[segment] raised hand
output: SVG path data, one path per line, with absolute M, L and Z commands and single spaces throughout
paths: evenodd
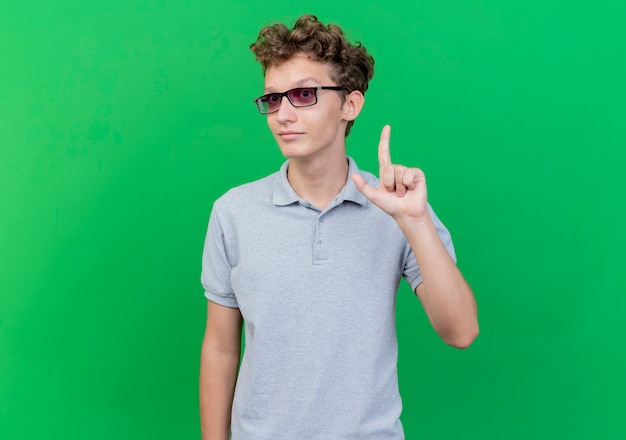
M 397 220 L 408 218 L 420 219 L 428 216 L 427 205 L 427 191 L 424 173 L 419 168 L 410 168 L 400 165 L 394 165 L 391 161 L 389 144 L 391 127 L 387 124 L 382 130 L 378 149 L 379 167 L 379 177 L 380 183 L 378 188 L 373 188 L 359 175 L 355 173 L 351 176 L 357 187 L 370 201 Z

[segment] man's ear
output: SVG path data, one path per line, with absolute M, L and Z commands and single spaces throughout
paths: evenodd
M 359 115 L 364 104 L 364 96 L 359 90 L 355 90 L 346 95 L 343 105 L 343 119 L 347 121 L 353 121 Z

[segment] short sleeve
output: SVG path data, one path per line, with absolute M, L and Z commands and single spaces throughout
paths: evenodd
M 229 256 L 227 242 L 219 209 L 215 203 L 211 213 L 202 256 L 202 262 L 201 283 L 204 288 L 206 298 L 218 304 L 228 307 L 237 308 L 238 306 L 237 301 L 231 286 L 231 276 L 232 266 Z
M 408 250 L 403 275 L 406 280 L 410 285 L 413 292 L 423 281 L 417 262 L 413 253 L 407 243 Z M 439 219 L 430 205 L 428 203 L 428 209 L 439 237 L 451 258 L 456 264 L 456 256 L 450 233 L 443 223 Z

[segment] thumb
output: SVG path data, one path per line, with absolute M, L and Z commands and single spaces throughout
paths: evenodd
M 375 189 L 369 185 L 367 183 L 363 177 L 356 173 L 351 175 L 351 177 L 356 186 L 358 190 L 366 196 L 371 201 L 375 196 Z

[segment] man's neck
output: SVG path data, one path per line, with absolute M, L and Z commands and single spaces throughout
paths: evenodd
M 310 202 L 320 210 L 324 210 L 332 200 L 342 189 L 347 181 L 349 166 L 345 152 L 332 159 L 314 160 L 290 159 L 287 175 L 290 184 L 298 196 Z

